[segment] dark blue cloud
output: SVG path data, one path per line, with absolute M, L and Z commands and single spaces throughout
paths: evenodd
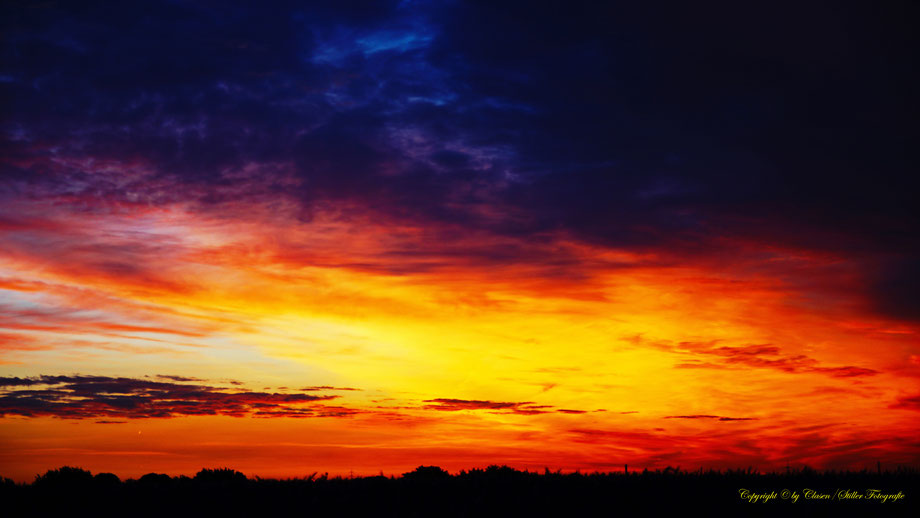
M 30 417 L 48 416 L 77 419 L 107 417 L 130 418 L 167 418 L 197 415 L 213 415 L 269 417 L 340 417 L 354 414 L 354 410 L 337 407 L 313 406 L 305 408 L 301 405 L 336 399 L 340 396 L 241 391 L 199 384 L 189 384 L 185 381 L 204 381 L 177 376 L 157 376 L 174 381 L 157 382 L 133 378 L 94 376 L 52 376 L 45 375 L 30 378 L 0 377 L 0 416 L 12 415 Z M 16 389 L 23 386 L 44 388 Z
M 0 196 L 72 194 L 154 204 L 191 200 L 210 207 L 239 196 L 294 196 L 308 213 L 318 203 L 355 203 L 386 217 L 443 222 L 523 238 L 558 229 L 591 242 L 620 247 L 669 248 L 685 254 L 719 252 L 716 235 L 843 253 L 870 264 L 912 264 L 920 257 L 919 218 L 912 195 L 919 188 L 911 144 L 916 138 L 916 83 L 912 76 L 915 6 L 905 1 L 874 5 L 819 2 L 783 4 L 647 2 L 637 4 L 513 2 L 376 2 L 296 3 L 6 3 L 2 6 Z M 870 293 L 886 314 L 914 319 L 912 269 L 893 268 Z M 135 178 L 128 189 L 93 169 L 108 159 Z

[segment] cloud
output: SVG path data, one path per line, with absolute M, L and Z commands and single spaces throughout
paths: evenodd
M 670 448 L 678 448 L 689 442 L 684 437 L 676 436 L 667 436 L 659 433 L 637 430 L 623 430 L 580 428 L 567 430 L 575 442 L 594 444 L 621 444 L 640 445 L 644 448 L 652 450 Z
M 648 7 L 600 4 L 562 11 L 520 2 L 502 4 L 375 2 L 373 7 L 328 8 L 311 5 L 213 7 L 164 4 L 152 11 L 128 4 L 113 8 L 53 5 L 39 11 L 13 2 L 2 7 L 3 95 L 0 196 L 7 199 L 55 200 L 63 210 L 81 214 L 118 213 L 175 205 L 206 211 L 234 202 L 295 204 L 297 217 L 307 219 L 328 206 L 360 208 L 376 221 L 413 222 L 523 241 L 554 233 L 592 244 L 639 251 L 664 250 L 677 257 L 725 255 L 737 238 L 770 246 L 834 251 L 864 267 L 899 265 L 865 291 L 875 310 L 895 318 L 914 319 L 918 216 L 909 193 L 917 192 L 918 180 L 911 172 L 906 69 L 913 57 L 900 42 L 913 33 L 896 6 L 879 6 L 873 18 L 851 9 L 837 10 L 831 21 L 819 6 L 803 7 L 793 20 L 779 7 L 731 7 L 714 16 L 678 6 L 669 18 Z M 146 289 L 188 289 L 141 259 L 157 255 L 157 247 L 130 246 L 107 260 L 105 246 L 89 242 L 75 266 L 89 276 L 126 278 Z M 540 262 L 547 255 L 495 246 L 469 253 L 495 261 Z M 559 252 L 560 271 L 581 272 L 582 266 Z M 54 255 L 55 240 L 31 243 L 31 250 Z M 10 228 L 10 214 L 0 214 L 0 232 Z
M 895 434 L 871 437 L 860 435 L 850 435 L 838 436 L 834 434 L 825 435 L 814 433 L 810 433 L 778 439 L 776 461 L 787 463 L 791 462 L 835 468 L 865 465 L 868 458 L 870 462 L 879 461 L 884 465 L 907 463 L 911 464 L 920 458 L 920 447 L 912 437 Z M 896 449 L 891 446 L 895 444 L 901 445 Z
M 299 388 L 298 390 L 308 392 L 328 390 L 337 391 L 360 391 L 361 389 L 349 387 L 337 387 L 322 385 L 324 386 L 312 386 Z
M 200 338 L 208 336 L 208 330 L 199 323 L 182 321 L 182 325 L 172 325 L 176 323 L 166 319 L 162 315 L 125 312 L 125 316 L 132 317 L 143 315 L 148 318 L 143 322 L 135 323 L 126 323 L 114 322 L 102 316 L 92 314 L 79 307 L 68 306 L 63 302 L 58 305 L 47 304 L 37 307 L 33 304 L 25 307 L 9 304 L 0 303 L 0 326 L 8 330 L 41 331 L 118 336 L 122 333 L 133 334 L 142 334 L 170 335 L 186 338 Z M 139 339 L 152 339 L 146 336 Z
M 344 407 L 327 407 L 317 403 L 337 399 L 337 395 L 310 395 L 231 390 L 207 385 L 100 376 L 43 376 L 27 378 L 0 378 L 0 412 L 0 416 L 15 415 L 28 417 L 93 418 L 117 418 L 126 419 L 149 418 L 167 418 L 202 415 L 273 417 L 346 417 L 357 412 Z M 193 380 L 177 376 L 157 376 L 175 381 Z M 14 389 L 14 387 L 30 387 L 27 389 Z M 96 422 L 115 422 L 108 419 Z
M 817 360 L 804 355 L 782 356 L 780 348 L 768 344 L 762 345 L 751 345 L 740 347 L 734 347 L 700 348 L 688 343 L 681 343 L 681 347 L 688 347 L 695 352 L 725 357 L 724 364 L 740 364 L 753 367 L 762 367 L 780 370 L 791 373 L 802 372 L 811 372 L 825 374 L 834 377 L 848 377 L 869 376 L 877 374 L 876 370 L 852 366 L 832 367 L 821 366 Z
M 157 378 L 166 379 L 178 382 L 192 382 L 192 381 L 196 382 L 205 381 L 205 380 L 198 378 L 192 377 L 188 377 L 172 375 L 156 375 Z
M 727 417 L 712 415 L 694 414 L 696 415 L 687 415 L 665 416 L 666 419 L 715 419 L 721 421 L 740 421 L 755 420 L 758 418 L 753 418 L 745 417 L 741 418 L 733 417 Z
M 425 402 L 430 404 L 423 407 L 427 409 L 441 411 L 482 410 L 489 410 L 501 413 L 509 413 L 523 415 L 535 415 L 556 412 L 551 405 L 538 405 L 532 402 L 500 402 L 484 400 L 470 400 L 439 398 L 440 399 L 425 400 Z M 571 413 L 575 413 L 580 411 L 567 411 Z
M 920 265 L 920 257 L 915 257 L 909 258 L 900 258 L 888 259 L 874 269 L 875 273 L 872 277 L 871 295 L 877 309 L 883 313 L 907 320 L 920 321 Z
M 589 412 L 585 410 L 556 408 L 551 405 L 542 405 L 527 401 L 523 402 L 502 402 L 486 400 L 467 400 L 459 399 L 440 398 L 423 401 L 429 404 L 422 407 L 429 410 L 443 411 L 484 410 L 492 411 L 496 413 L 505 413 L 523 415 L 535 415 L 552 413 L 573 414 L 583 414 Z
M 920 411 L 920 394 L 916 394 L 912 395 L 907 395 L 899 398 L 892 404 L 888 408 Z
M 855 366 L 845 366 L 833 367 L 822 364 L 816 359 L 803 355 L 783 355 L 781 348 L 770 344 L 753 344 L 741 346 L 715 346 L 719 341 L 699 342 L 686 341 L 678 342 L 648 340 L 640 336 L 632 336 L 624 339 L 631 343 L 687 356 L 701 356 L 711 361 L 702 361 L 694 358 L 677 364 L 675 368 L 730 369 L 737 366 L 772 369 L 790 373 L 816 373 L 838 378 L 850 378 L 878 375 L 877 370 Z
M 30 378 L 8 377 L 0 377 L 0 387 L 11 386 L 26 386 L 42 384 L 46 384 L 47 383 L 40 378 Z

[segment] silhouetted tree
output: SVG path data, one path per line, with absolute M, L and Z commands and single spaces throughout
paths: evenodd
M 169 475 L 156 473 L 149 473 L 142 476 L 137 482 L 143 486 L 152 487 L 167 487 L 172 484 L 173 480 Z
M 97 473 L 93 478 L 93 482 L 95 486 L 103 488 L 111 488 L 119 486 L 122 483 L 118 476 L 112 473 Z
M 79 487 L 87 486 L 93 481 L 93 477 L 90 471 L 75 467 L 65 466 L 57 469 L 49 470 L 43 475 L 38 475 L 35 480 L 34 485 L 40 487 L 44 486 Z

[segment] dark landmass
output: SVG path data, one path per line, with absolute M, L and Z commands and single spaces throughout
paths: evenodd
M 79 468 L 64 467 L 38 475 L 31 485 L 0 478 L 0 501 L 6 510 L 18 510 L 9 516 L 289 516 L 619 516 L 687 512 L 702 509 L 721 515 L 743 516 L 788 515 L 869 516 L 917 516 L 920 470 L 908 468 L 884 471 L 818 471 L 807 468 L 760 474 L 756 470 L 688 471 L 672 468 L 654 471 L 602 473 L 527 472 L 496 465 L 452 474 L 436 466 L 422 466 L 399 477 L 330 477 L 326 474 L 279 480 L 252 478 L 230 468 L 204 469 L 192 477 L 152 473 L 124 481 L 112 473 L 93 473 Z

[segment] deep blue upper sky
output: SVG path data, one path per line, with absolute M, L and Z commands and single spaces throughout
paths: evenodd
M 920 266 L 915 155 L 918 86 L 914 77 L 917 9 L 913 2 L 404 2 L 5 2 L 2 8 L 0 198 L 65 195 L 119 198 L 126 190 L 94 172 L 92 164 L 107 161 L 143 168 L 149 189 L 134 184 L 131 202 L 165 204 L 192 197 L 201 204 L 218 205 L 230 195 L 216 187 L 242 181 L 262 195 L 291 190 L 274 176 L 241 172 L 245 163 L 291 170 L 302 180 L 295 193 L 307 211 L 317 203 L 358 203 L 391 218 L 447 222 L 493 233 L 528 236 L 561 229 L 589 242 L 627 248 L 669 247 L 689 254 L 719 252 L 725 237 L 739 236 L 781 246 L 829 251 L 862 261 L 880 310 L 899 318 L 920 319 L 917 289 Z

